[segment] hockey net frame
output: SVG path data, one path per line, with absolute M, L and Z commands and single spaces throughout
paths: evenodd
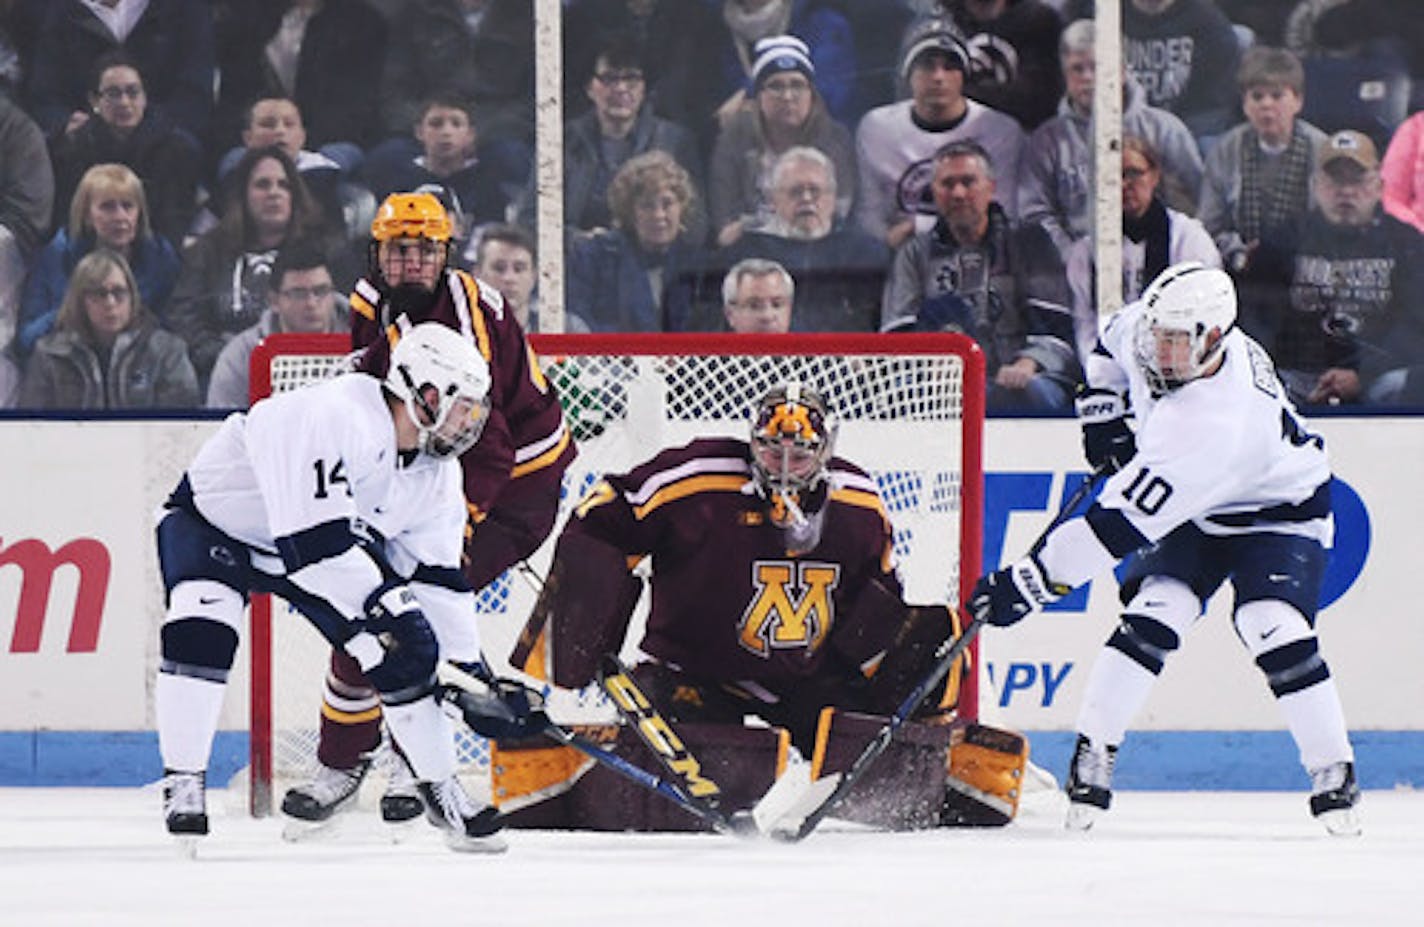
M 774 384 L 792 375 L 823 391 L 842 428 L 836 452 L 867 469 L 880 485 L 895 532 L 907 599 L 916 604 L 964 602 L 980 572 L 983 490 L 984 356 L 973 340 L 959 334 L 813 334 L 779 335 L 691 334 L 530 335 L 530 345 L 559 394 L 580 454 L 566 477 L 558 523 L 603 469 L 624 469 L 664 447 L 709 434 L 744 436 L 749 405 Z M 296 738 L 298 752 L 315 743 L 316 709 L 310 711 L 310 731 L 277 730 L 276 675 L 279 670 L 272 598 L 252 596 L 250 626 L 250 812 L 255 816 L 270 815 L 276 786 L 301 775 L 278 767 L 284 739 Z M 271 335 L 254 349 L 250 367 L 252 400 L 315 381 L 344 368 L 351 347 L 347 335 Z M 512 569 L 480 594 L 481 614 L 502 604 L 515 635 L 525 618 L 514 609 L 534 595 L 535 580 Z M 601 693 L 586 692 L 550 700 L 551 714 L 573 720 L 601 720 Z M 964 718 L 978 717 L 978 647 L 972 648 L 959 693 L 958 712 Z M 866 454 L 912 455 L 922 452 L 931 463 L 923 470 L 876 465 Z M 635 439 L 631 448 L 620 443 L 613 459 L 589 459 L 618 425 Z M 325 650 L 301 671 L 314 696 L 320 696 Z M 462 745 L 462 759 L 488 777 L 488 747 Z M 494 641 L 482 623 L 487 655 L 500 665 L 509 652 L 496 649 L 511 629 L 505 625 Z M 709 383 L 722 391 L 679 404 L 683 389 Z M 559 526 L 531 560 L 540 576 L 552 551 Z M 664 418 L 648 419 L 649 396 Z M 954 547 L 940 559 L 936 549 L 946 543 Z M 628 636 L 636 643 L 639 618 Z

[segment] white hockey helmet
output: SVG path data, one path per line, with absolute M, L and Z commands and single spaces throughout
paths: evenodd
M 471 341 L 453 329 L 439 323 L 429 322 L 416 325 L 404 334 L 392 350 L 384 386 L 403 401 L 420 434 L 419 450 L 439 459 L 459 456 L 477 441 L 489 416 L 488 394 L 491 382 L 488 365 Z
M 1153 280 L 1141 297 L 1144 308 L 1135 337 L 1137 360 L 1151 388 L 1160 393 L 1175 389 L 1202 375 L 1220 354 L 1224 338 L 1234 325 L 1237 317 L 1236 291 L 1231 278 L 1224 272 L 1195 261 L 1171 265 Z

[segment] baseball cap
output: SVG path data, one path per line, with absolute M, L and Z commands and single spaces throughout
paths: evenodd
M 1352 130 L 1343 130 L 1330 135 L 1321 145 L 1317 154 L 1317 162 L 1322 168 L 1337 160 L 1350 160 L 1366 170 L 1373 170 L 1379 168 L 1379 160 L 1375 144 L 1366 134 Z

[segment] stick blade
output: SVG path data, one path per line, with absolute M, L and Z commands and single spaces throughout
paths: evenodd
M 791 842 L 799 840 L 804 836 L 803 827 L 809 815 L 821 807 L 840 784 L 843 776 L 839 773 L 811 781 L 808 768 L 803 765 L 787 771 L 768 791 L 752 811 L 760 831 L 776 839 Z

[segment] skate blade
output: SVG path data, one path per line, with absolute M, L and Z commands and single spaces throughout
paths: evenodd
M 1316 817 L 1331 836 L 1342 836 L 1347 837 L 1360 836 L 1362 832 L 1362 827 L 1357 810 L 1353 808 L 1347 808 L 1325 811 Z
M 509 847 L 507 842 L 502 836 L 495 834 L 481 837 L 477 837 L 447 832 L 444 837 L 446 845 L 452 850 L 456 852 L 478 854 L 500 854 L 506 852 Z
M 174 846 L 180 858 L 195 861 L 198 857 L 198 848 L 202 838 L 198 835 L 174 835 Z
M 1103 814 L 1104 810 L 1094 805 L 1083 803 L 1070 803 L 1065 818 L 1065 829 L 1074 832 L 1085 832 L 1091 829 Z
M 336 814 L 322 821 L 310 821 L 288 817 L 283 825 L 282 838 L 287 843 L 314 843 L 334 840 L 340 837 L 342 830 L 341 815 Z
M 400 844 L 412 839 L 423 833 L 427 826 L 423 816 L 401 821 L 393 821 L 387 820 L 382 823 L 389 839 L 392 844 Z

